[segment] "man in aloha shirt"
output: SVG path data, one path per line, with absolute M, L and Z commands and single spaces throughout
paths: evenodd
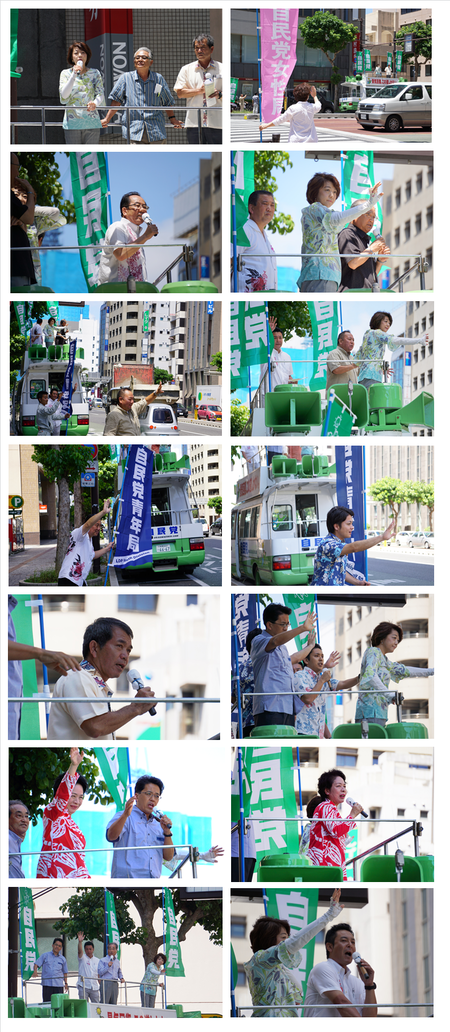
M 326 706 L 327 696 L 322 693 L 339 692 L 350 689 L 358 683 L 359 677 L 342 680 L 331 677 L 331 670 L 339 663 L 340 653 L 333 651 L 325 663 L 321 646 L 316 644 L 305 659 L 303 668 L 296 673 L 294 678 L 295 688 L 301 699 L 302 707 L 296 716 L 295 727 L 300 734 L 317 735 L 321 738 L 331 738 L 331 734 L 326 723 Z
M 393 521 L 382 534 L 369 539 L 344 543 L 353 534 L 353 510 L 340 506 L 335 506 L 327 513 L 327 528 L 329 532 L 327 536 L 321 540 L 315 554 L 313 576 L 310 585 L 337 585 L 341 586 L 347 583 L 360 586 L 370 584 L 370 582 L 355 577 L 347 571 L 348 555 L 354 553 L 364 551 L 393 536 L 395 528 Z
M 111 224 L 106 232 L 99 264 L 98 284 L 117 282 L 126 282 L 130 274 L 136 281 L 143 282 L 147 281 L 147 274 L 144 245 L 154 236 L 158 235 L 158 228 L 154 223 L 146 224 L 144 218 L 148 208 L 143 198 L 138 194 L 133 192 L 124 194 L 120 202 L 121 220 Z M 145 231 L 139 233 L 143 226 Z

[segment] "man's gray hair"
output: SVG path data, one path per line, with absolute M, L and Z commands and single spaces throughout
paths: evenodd
M 148 54 L 150 59 L 153 59 L 152 51 L 148 48 L 143 46 L 144 47 L 139 47 L 133 56 L 136 57 L 137 53 L 141 51 L 146 51 Z
M 370 197 L 360 197 L 359 199 L 355 199 L 352 203 L 350 207 L 352 208 L 359 205 L 363 202 L 370 200 Z

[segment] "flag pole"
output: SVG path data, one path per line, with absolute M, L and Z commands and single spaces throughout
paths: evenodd
M 104 154 L 106 175 L 107 185 L 107 189 L 108 205 L 110 224 L 114 223 L 113 222 L 112 208 L 109 172 L 108 154 L 105 150 Z
M 232 621 L 233 645 L 235 657 L 236 669 L 236 681 L 238 710 L 238 735 L 239 739 L 243 739 L 242 715 L 241 692 L 240 685 L 239 664 L 239 660 L 236 625 L 235 600 L 235 596 L 232 592 Z
M 238 292 L 237 271 L 237 233 L 236 210 L 236 177 L 235 168 L 236 152 L 231 151 L 231 193 L 232 215 L 232 244 L 233 254 L 232 258 L 233 262 L 233 291 Z
M 268 303 L 266 300 L 265 305 L 266 327 L 267 346 L 268 366 L 268 386 L 269 394 L 271 391 L 271 379 L 270 356 L 270 346 L 269 329 L 270 331 L 268 308 Z
M 297 771 L 298 777 L 299 799 L 299 814 L 302 818 L 302 794 L 301 781 L 300 758 L 300 751 L 298 745 L 296 750 L 297 758 Z M 302 834 L 303 832 L 303 824 L 301 819 L 300 826 Z
M 128 777 L 130 793 L 130 797 L 133 795 L 132 788 L 131 770 L 130 757 L 130 752 L 128 746 L 127 748 L 127 757 L 128 773 Z
M 242 761 L 242 751 L 241 747 L 238 747 L 238 767 L 239 789 L 239 804 L 240 808 L 239 821 L 240 825 L 239 836 L 239 853 L 240 867 L 241 881 L 245 883 L 245 870 L 244 829 L 244 815 L 243 792 Z
M 362 446 L 362 455 L 363 477 L 363 500 L 364 522 L 364 530 L 366 530 L 367 513 L 366 490 L 366 473 L 365 450 L 365 446 Z M 364 575 L 366 582 L 368 578 L 368 550 L 366 549 L 363 554 L 364 560 Z
M 258 71 L 258 86 L 259 108 L 259 118 L 261 123 L 262 90 L 261 81 L 261 48 L 260 31 L 261 33 L 260 24 L 260 12 L 258 8 L 256 10 L 256 25 L 257 47 Z M 262 131 L 259 129 L 259 142 L 262 143 Z
M 40 630 L 41 647 L 44 651 L 46 647 L 45 640 L 45 633 L 43 611 L 43 597 L 42 594 L 38 596 L 38 606 Z M 43 692 L 44 696 L 50 697 L 50 694 L 48 678 L 48 672 L 47 667 L 43 664 Z M 45 707 L 46 719 L 46 723 L 47 729 L 49 722 L 49 706 L 47 703 Z
M 107 907 L 107 890 L 105 886 L 104 891 L 104 928 L 105 950 L 105 956 L 108 952 L 108 930 Z M 102 981 L 100 985 L 101 995 L 102 1002 L 104 998 L 104 984 Z
M 166 889 L 162 888 L 162 903 L 163 925 L 163 952 L 166 956 L 166 934 L 165 911 L 165 893 Z M 164 999 L 163 1001 L 165 1009 L 167 1006 L 167 981 L 166 968 L 164 968 Z
M 233 975 L 232 953 L 231 951 L 230 964 L 230 984 L 231 1006 L 231 1014 L 233 1018 L 237 1016 L 236 1012 L 235 993 L 235 989 Z M 231 943 L 230 944 L 230 951 L 232 950 Z
M 126 461 L 123 479 L 120 492 L 119 499 L 116 516 L 112 532 L 114 538 L 115 530 L 119 516 L 120 508 L 124 486 L 128 467 L 128 463 L 130 451 L 130 447 L 128 444 L 127 448 L 127 452 Z M 111 553 L 110 551 L 108 555 L 107 569 L 106 567 L 104 586 L 106 586 L 110 561 L 109 557 Z
M 340 153 L 340 158 L 341 180 L 341 210 L 344 211 L 344 157 L 344 153 L 342 150 Z

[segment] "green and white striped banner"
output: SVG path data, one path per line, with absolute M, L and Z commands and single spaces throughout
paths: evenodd
M 292 749 L 279 747 L 248 748 L 245 750 L 247 771 L 249 772 L 251 785 L 250 816 L 258 818 L 253 824 L 255 835 L 257 861 L 267 854 L 298 853 L 299 843 L 298 825 L 294 822 L 273 821 L 270 817 L 293 817 L 298 816 L 292 767 Z
M 306 889 L 302 887 L 281 889 L 266 889 L 267 901 L 267 915 L 274 918 L 288 920 L 292 933 L 300 931 L 317 919 L 318 895 L 318 889 Z M 295 974 L 302 985 L 303 999 L 305 998 L 307 982 L 314 963 L 315 937 L 301 949 L 301 965 L 295 970 Z
M 110 747 L 94 748 L 95 754 L 106 785 L 115 803 L 119 810 L 123 810 L 127 796 L 128 778 L 128 761 L 126 748 Z
M 176 916 L 174 909 L 172 894 L 169 889 L 164 889 L 164 898 L 166 929 L 166 938 L 165 951 L 167 958 L 165 966 L 165 972 L 167 976 L 178 977 L 184 977 L 185 975 L 181 952 L 181 948 L 178 936 Z
M 267 326 L 265 304 L 257 301 L 250 300 L 243 302 L 231 302 L 230 337 L 230 373 L 231 389 L 248 386 L 248 367 L 266 364 L 268 360 L 267 339 Z M 273 334 L 269 327 L 269 350 L 271 354 L 273 344 Z
M 338 304 L 325 299 L 317 302 L 307 302 L 311 321 L 313 344 L 314 371 L 309 383 L 310 390 L 315 392 L 326 388 L 327 371 L 326 366 L 328 353 L 336 348 L 339 329 Z
M 36 936 L 34 914 L 34 907 L 31 887 L 20 887 L 19 892 L 19 897 L 20 917 L 19 921 L 20 935 L 20 946 L 21 976 L 24 981 L 32 977 L 35 963 L 39 955 Z M 17 966 L 17 959 L 15 963 Z
M 108 940 L 105 944 L 105 954 L 106 956 L 108 944 L 113 943 L 117 944 L 117 955 L 120 959 L 120 935 L 118 927 L 115 908 L 114 895 L 110 890 L 106 890 L 105 895 L 105 902 L 107 925 Z
M 14 302 L 14 308 L 19 328 L 20 335 L 26 336 L 33 323 L 33 320 L 31 315 L 32 307 L 32 302 L 23 301 L 21 302 Z
M 345 155 L 344 168 L 344 183 L 343 188 L 345 209 L 350 208 L 355 200 L 368 198 L 370 190 L 375 184 L 373 152 L 347 151 Z M 377 215 L 371 231 L 369 235 L 372 241 L 382 233 L 382 223 L 383 217 L 381 205 L 379 201 L 376 206 Z
M 95 286 L 98 278 L 98 268 L 102 249 L 99 245 L 104 239 L 107 228 L 107 181 L 105 157 L 102 152 L 71 152 L 70 157 L 70 165 L 73 195 L 76 217 L 78 245 L 93 244 L 93 247 L 80 250 L 80 260 L 88 288 Z
M 233 165 L 235 176 L 235 189 L 236 223 L 237 235 L 236 240 L 237 246 L 249 247 L 249 241 L 242 227 L 248 218 L 248 198 L 255 188 L 254 183 L 254 151 L 242 151 L 233 152 Z
M 283 595 L 284 605 L 292 610 L 289 619 L 292 628 L 303 624 L 309 613 L 314 612 L 314 606 L 315 604 L 314 595 L 292 594 Z M 308 635 L 307 632 L 296 636 L 295 641 L 298 651 L 306 647 Z

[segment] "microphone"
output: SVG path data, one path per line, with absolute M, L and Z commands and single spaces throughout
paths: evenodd
M 148 225 L 153 225 L 153 221 L 150 217 L 146 211 L 142 216 L 143 221 Z
M 347 796 L 346 801 L 347 804 L 351 806 L 355 805 L 355 800 L 349 796 Z M 361 814 L 361 815 L 366 818 L 368 817 L 368 814 L 363 810 L 362 809 Z
M 132 686 L 136 692 L 141 688 L 145 687 L 140 674 L 137 669 L 134 668 L 127 671 L 127 679 L 131 682 Z M 150 715 L 155 716 L 157 711 L 154 705 L 150 710 Z
M 83 68 L 83 62 L 80 60 L 78 60 L 77 63 L 77 67 Z
M 151 817 L 155 819 L 160 823 L 161 823 L 161 818 L 163 815 L 160 811 L 154 810 L 153 809 Z M 168 824 L 168 830 L 171 831 L 172 827 L 172 823 L 171 822 L 169 826 Z
M 355 952 L 352 954 L 352 958 L 358 967 L 360 971 L 363 978 L 367 980 L 369 979 L 369 973 L 365 967 L 361 963 L 361 957 L 359 953 Z

